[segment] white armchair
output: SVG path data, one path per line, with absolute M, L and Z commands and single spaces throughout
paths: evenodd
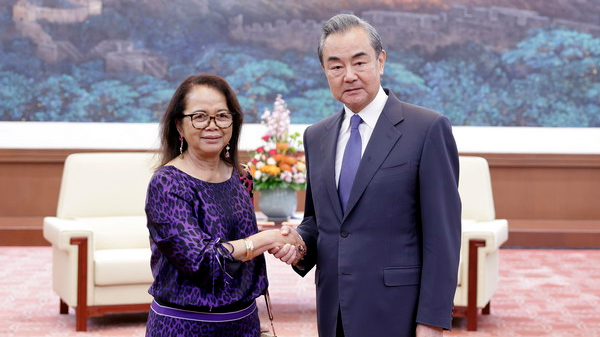
M 53 288 L 60 298 L 60 314 L 68 314 L 68 307 L 75 307 L 77 331 L 87 331 L 87 318 L 114 312 L 148 311 L 152 298 L 147 292 L 153 280 L 150 267 L 149 235 L 147 230 L 144 209 L 147 186 L 151 177 L 154 155 L 150 153 L 81 153 L 71 155 L 66 159 L 62 179 L 56 217 L 45 217 L 43 229 L 44 237 L 52 244 L 53 256 Z
M 499 278 L 499 248 L 508 238 L 508 221 L 504 219 L 495 219 L 495 212 L 491 181 L 488 163 L 484 158 L 476 157 L 460 156 L 459 192 L 462 203 L 462 240 L 458 278 L 458 283 L 454 299 L 454 317 L 467 317 L 467 331 L 477 331 L 477 313 L 480 308 L 483 314 L 490 314 L 491 298 L 498 286 Z

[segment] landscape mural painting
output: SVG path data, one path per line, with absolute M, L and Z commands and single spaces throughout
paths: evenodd
M 332 98 L 316 55 L 316 46 L 322 22 L 335 13 L 352 12 L 372 23 L 380 32 L 388 57 L 382 83 L 405 101 L 434 109 L 448 116 L 455 125 L 494 126 L 600 127 L 600 0 L 561 1 L 557 0 L 427 0 L 331 0 L 327 1 L 255 0 L 0 0 L 0 121 L 138 122 L 158 122 L 175 87 L 190 74 L 205 72 L 219 74 L 227 79 L 237 92 L 248 122 L 258 122 L 265 108 L 270 107 L 278 94 L 282 94 L 292 112 L 292 123 L 312 123 L 339 110 L 341 105 Z

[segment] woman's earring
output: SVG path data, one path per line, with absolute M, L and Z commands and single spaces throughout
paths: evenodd
M 226 149 L 225 155 L 224 156 L 225 158 L 229 158 L 230 156 L 229 152 L 230 148 L 230 145 L 228 144 L 225 149 Z
M 180 155 L 184 156 L 183 155 L 183 151 L 184 139 L 181 135 L 179 138 L 180 142 L 180 149 L 179 147 Z

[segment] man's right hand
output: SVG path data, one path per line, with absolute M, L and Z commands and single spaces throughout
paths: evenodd
M 287 244 L 282 247 L 276 247 L 269 250 L 268 252 L 274 255 L 278 259 L 285 263 L 295 265 L 305 256 L 306 252 L 306 246 L 302 238 L 295 229 L 289 226 L 282 226 L 280 230 L 281 235 L 288 237 L 293 240 L 293 244 Z

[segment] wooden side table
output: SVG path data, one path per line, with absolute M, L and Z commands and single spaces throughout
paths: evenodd
M 287 221 L 268 221 L 266 216 L 261 212 L 256 212 L 257 225 L 260 231 L 271 229 L 278 229 L 285 225 L 294 227 L 300 224 L 303 216 L 303 212 L 297 212 L 293 214 L 291 218 Z

